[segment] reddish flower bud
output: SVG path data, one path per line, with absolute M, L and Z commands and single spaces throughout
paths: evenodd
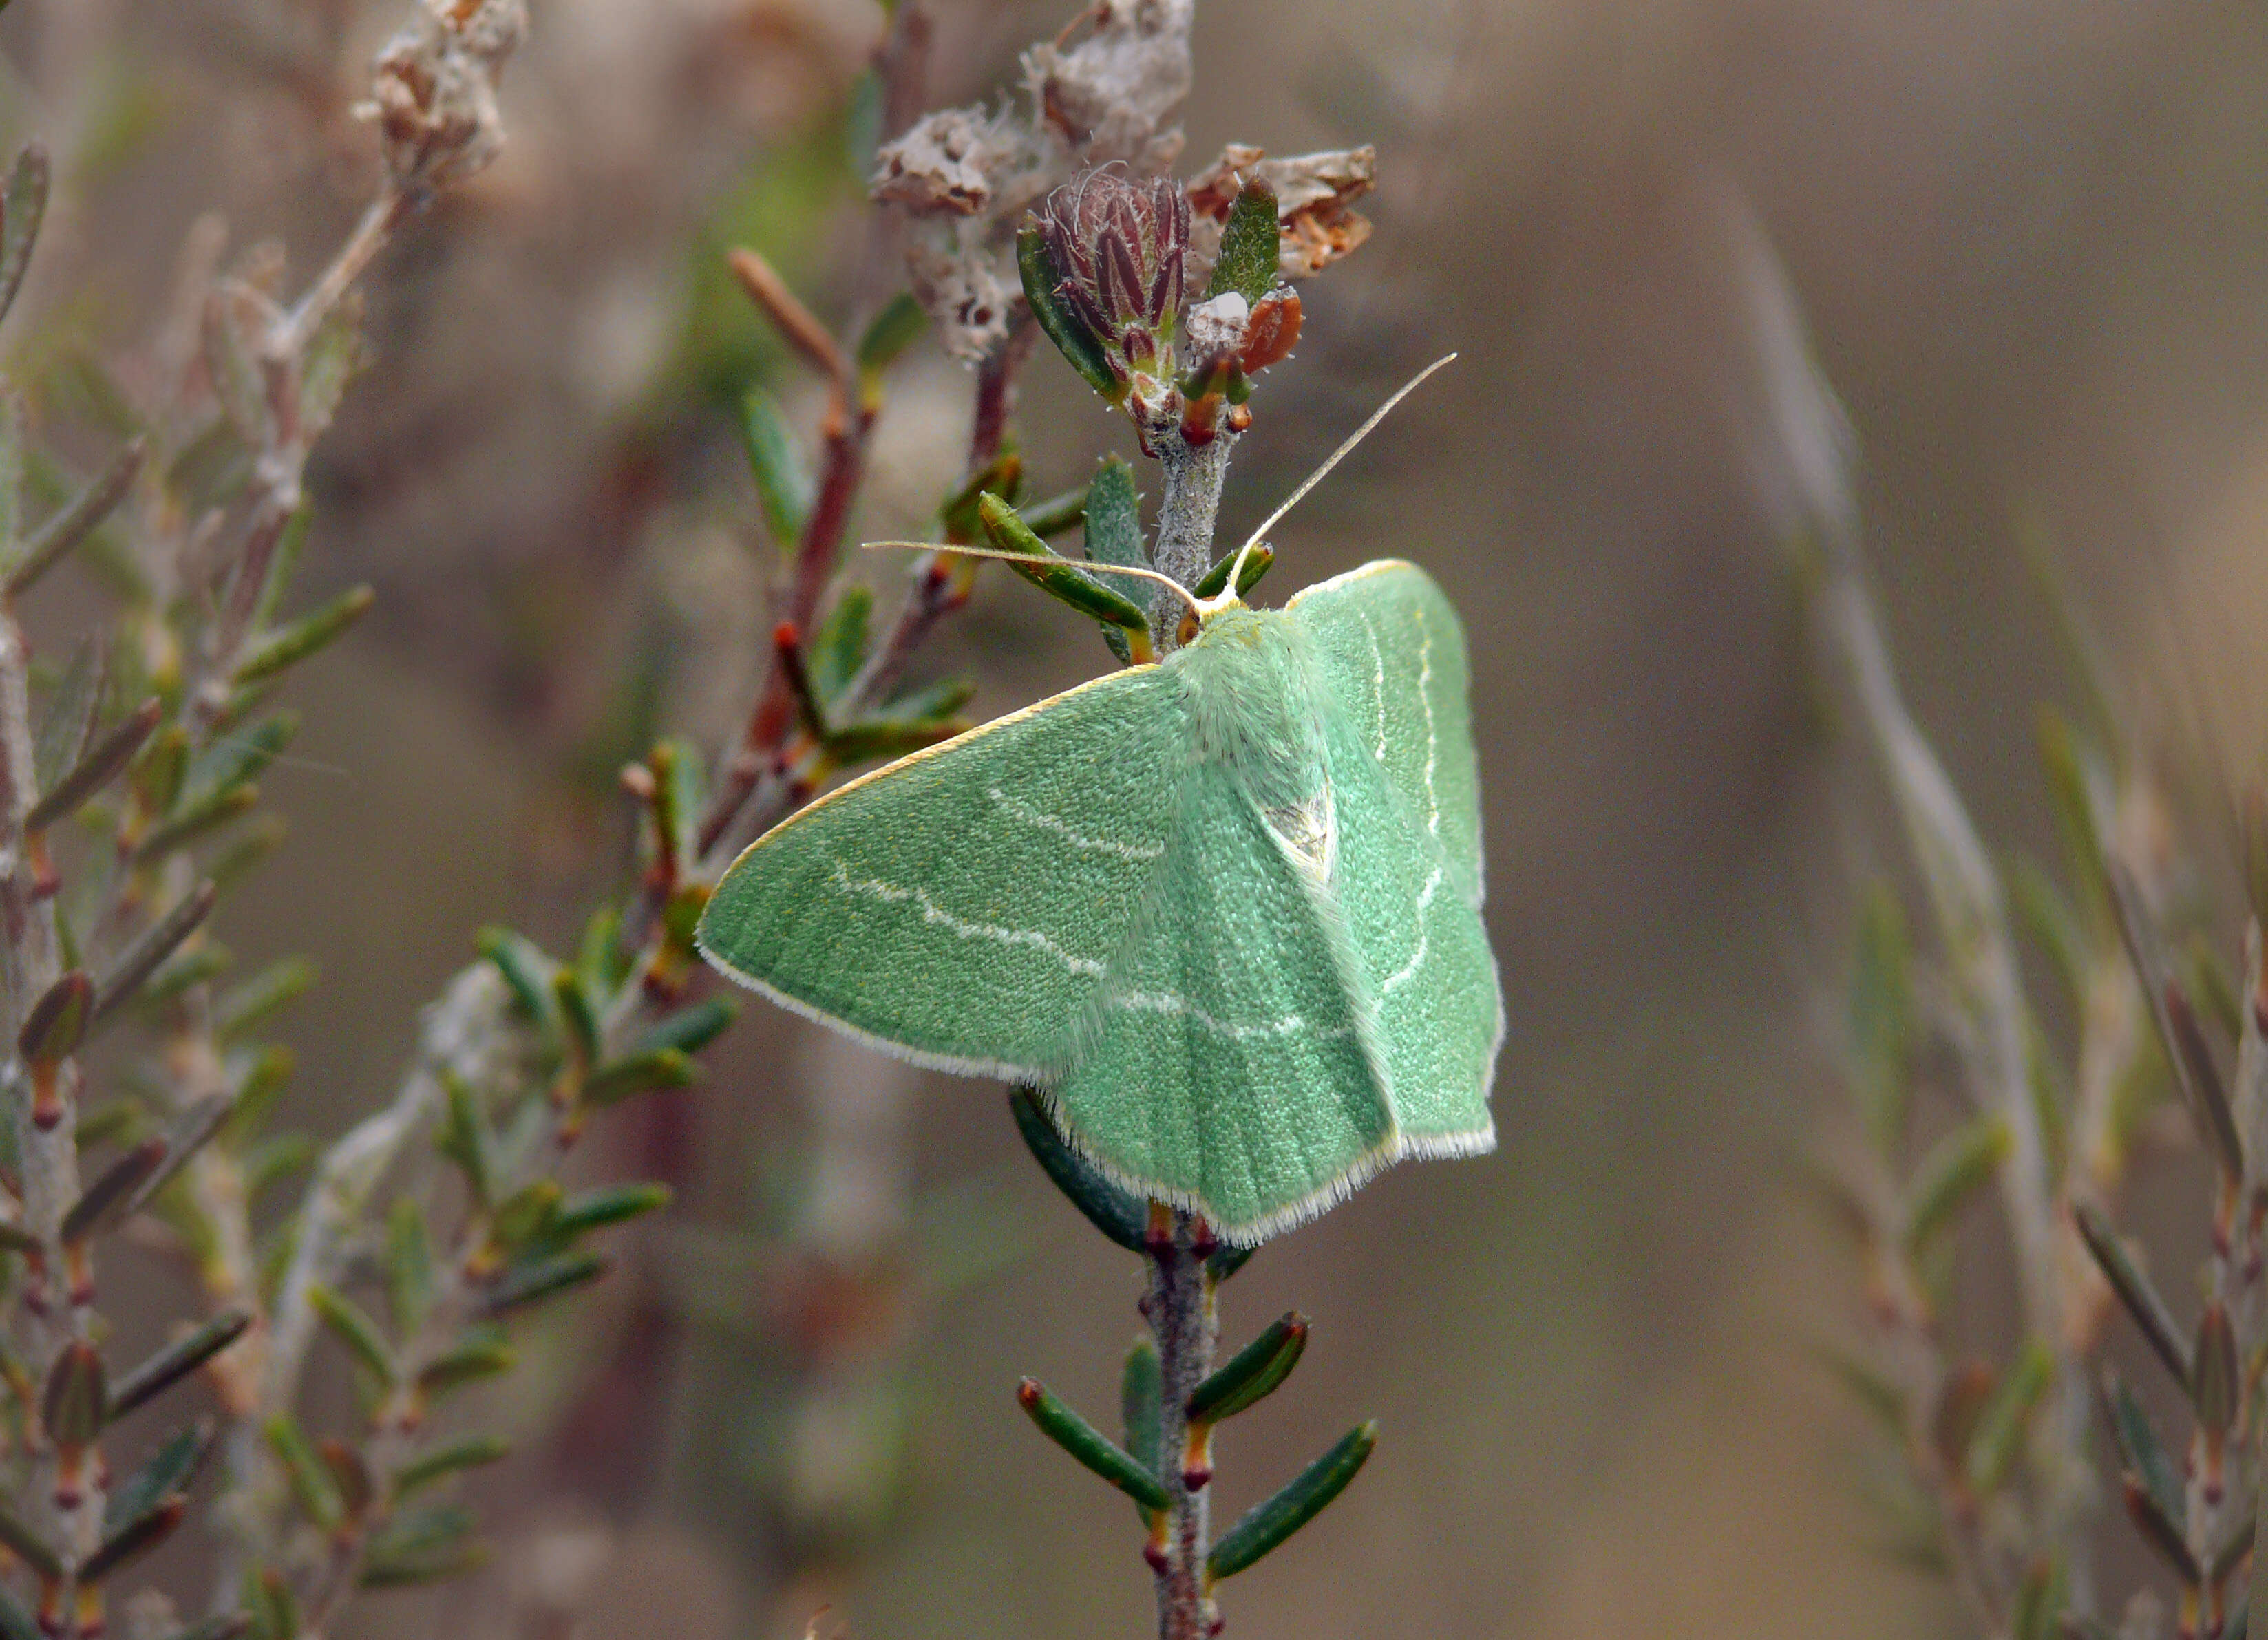
M 1136 371 L 1160 375 L 1169 365 L 1167 344 L 1177 326 L 1183 298 L 1190 211 L 1185 195 L 1168 179 L 1138 181 L 1113 165 L 1092 172 L 1055 191 L 1044 207 L 1043 229 L 1049 256 L 1059 278 L 1057 295 L 1101 345 L 1112 370 L 1123 378 Z

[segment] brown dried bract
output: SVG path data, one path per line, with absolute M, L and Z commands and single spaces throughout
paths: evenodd
M 1193 210 L 1199 219 L 1202 252 L 1208 258 L 1218 249 L 1219 232 L 1242 183 L 1254 179 L 1265 180 L 1277 191 L 1282 239 L 1278 270 L 1287 280 L 1307 277 L 1349 254 L 1369 238 L 1373 225 L 1351 205 L 1375 186 L 1376 154 L 1373 146 L 1268 160 L 1260 147 L 1230 143 L 1212 166 L 1187 184 Z
M 397 186 L 410 192 L 433 189 L 455 182 L 485 167 L 501 149 L 504 137 L 496 86 L 504 63 L 527 32 L 526 0 L 423 0 L 409 21 L 385 44 L 374 63 L 371 97 L 357 112 L 378 123 L 387 165 Z
M 1124 160 L 1142 173 L 1156 173 L 1170 166 L 1181 151 L 1182 133 L 1165 121 L 1190 91 L 1194 70 L 1189 43 L 1195 0 L 1100 0 L 1052 42 L 1036 45 L 1022 61 L 1027 86 L 1042 120 L 1086 165 Z M 1086 32 L 1074 46 L 1064 44 L 1084 26 Z
M 978 216 L 993 202 L 998 176 L 1016 165 L 1020 158 L 1019 134 L 1005 117 L 988 117 L 979 108 L 961 107 L 932 113 L 880 151 L 871 187 L 873 198 L 905 206 L 917 215 L 938 213 L 961 217 Z

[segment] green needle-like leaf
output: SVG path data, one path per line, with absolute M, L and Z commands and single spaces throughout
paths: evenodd
M 65 1246 L 77 1245 L 122 1223 L 147 1184 L 166 1163 L 170 1147 L 166 1138 L 159 1136 L 144 1140 L 123 1155 L 89 1185 L 67 1212 L 60 1226 L 60 1238 Z
M 1170 1507 L 1170 1497 L 1158 1475 L 1110 1441 L 1035 1379 L 1022 1379 L 1017 1392 L 1019 1403 L 1042 1431 L 1081 1465 L 1127 1495 L 1145 1509 L 1161 1511 Z
M 517 1251 L 536 1241 L 549 1241 L 564 1192 L 555 1179 L 541 1178 L 526 1184 L 495 1208 L 490 1234 L 498 1247 Z
M 1854 1078 L 1875 1148 L 1887 1158 L 1897 1154 L 1904 1142 L 1915 1024 L 1911 944 L 1896 900 L 1878 882 L 1865 895 L 1847 1006 L 1847 1030 Z
M 1307 1317 L 1290 1312 L 1273 1323 L 1241 1351 L 1201 1383 L 1190 1394 L 1186 1411 L 1191 1423 L 1216 1423 L 1249 1408 L 1280 1386 L 1296 1365 L 1306 1346 L 1310 1325 Z
M 465 1438 L 435 1448 L 409 1461 L 394 1475 L 397 1495 L 404 1496 L 454 1473 L 497 1462 L 510 1454 L 511 1444 L 499 1437 L 482 1436 Z
M 1994 1388 L 1992 1395 L 1979 1414 L 1967 1445 L 1964 1467 L 1970 1489 L 1980 1496 L 1994 1491 L 2004 1479 L 2021 1445 L 2026 1418 L 2053 1380 L 2055 1364 L 2051 1350 L 2036 1340 L 2028 1345 Z
M 29 1569 L 44 1578 L 61 1577 L 63 1567 L 60 1557 L 40 1533 L 19 1519 L 4 1500 L 0 1502 L 0 1546 L 14 1553 Z
M 470 1511 L 458 1505 L 446 1504 L 396 1517 L 372 1543 L 360 1578 L 363 1586 L 372 1588 L 404 1586 L 438 1581 L 476 1569 L 489 1558 L 485 1547 L 473 1541 L 474 1520 Z
M 134 997 L 144 981 L 201 925 L 210 912 L 216 895 L 214 886 L 209 881 L 201 884 L 132 942 L 97 986 L 92 1019 L 97 1022 L 104 1021 Z
M 740 431 L 767 530 L 783 552 L 792 548 L 800 539 L 814 491 L 811 476 L 776 398 L 763 387 L 754 387 L 741 400 Z
M 1240 598 L 1253 588 L 1272 565 L 1275 556 L 1272 548 L 1263 542 L 1255 544 L 1248 552 L 1243 554 L 1244 564 L 1237 584 Z M 1190 590 L 1199 598 L 1216 598 L 1226 585 L 1228 575 L 1239 555 L 1233 551 L 1215 563 Z
M 162 713 L 162 702 L 152 697 L 96 739 L 71 767 L 46 791 L 26 817 L 26 830 L 34 832 L 47 829 L 76 813 L 133 761 L 152 733 Z
M 231 1112 L 230 1098 L 223 1092 L 202 1099 L 179 1114 L 163 1136 L 166 1151 L 158 1169 L 145 1179 L 125 1210 L 129 1214 L 147 1204 L 217 1133 Z
M 1952 1221 L 1961 1207 L 1989 1181 L 2009 1152 L 2012 1142 L 2007 1124 L 1997 1113 L 1974 1118 L 1946 1135 L 1924 1158 L 1907 1192 L 1905 1243 L 1910 1252 L 1918 1252 Z
M 243 983 L 221 995 L 213 1007 L 213 1030 L 225 1042 L 236 1041 L 263 1027 L 282 1010 L 311 989 L 318 977 L 315 965 L 306 958 L 292 957 L 270 966 Z
M 422 1205 L 411 1195 L 399 1197 L 388 1212 L 386 1262 L 388 1304 L 397 1335 L 412 1339 L 423 1326 L 434 1293 L 433 1258 L 431 1239 Z
M 975 681 L 965 678 L 946 678 L 920 685 L 892 696 L 880 715 L 901 721 L 928 721 L 949 717 L 956 714 L 973 699 L 977 690 Z
M 1049 1179 L 1105 1237 L 1129 1251 L 1145 1253 L 1148 1247 L 1148 1213 L 1146 1205 L 1112 1183 L 1065 1144 L 1042 1106 L 1036 1092 L 1019 1085 L 1009 1091 L 1008 1102 L 1019 1132 Z
M 559 1017 L 565 1028 L 566 1045 L 579 1064 L 587 1067 L 595 1064 L 600 1049 L 601 1034 L 596 1004 L 577 972 L 562 967 L 552 976 L 552 989 Z
M 2175 1525 L 2177 1533 L 2186 1539 L 2186 1504 L 2183 1484 L 2176 1468 L 2141 1407 L 2126 1385 L 2114 1373 L 2106 1373 L 2105 1390 L 2113 1430 L 2129 1471 L 2147 1489 L 2158 1509 Z
M 74 499 L 56 511 L 34 532 L 0 574 L 0 598 L 12 599 L 20 595 L 85 540 L 124 497 L 143 461 L 145 445 L 138 438 L 128 443 Z
M 1210 1551 L 1205 1567 L 1212 1580 L 1222 1580 L 1252 1566 L 1290 1538 L 1332 1502 L 1354 1478 L 1376 1447 L 1376 1423 L 1367 1422 L 1355 1429 L 1282 1489 L 1241 1518 Z
M 148 864 L 198 842 L 251 812 L 258 805 L 259 787 L 248 784 L 208 794 L 180 809 L 144 834 L 134 854 L 137 864 Z
M 909 292 L 899 292 L 870 323 L 858 343 L 856 357 L 862 376 L 871 379 L 877 377 L 925 334 L 929 327 L 926 313 Z
M 1085 553 L 1091 561 L 1131 567 L 1150 568 L 1152 560 L 1140 522 L 1139 500 L 1131 467 L 1116 455 L 1102 460 L 1086 495 Z
M 49 190 L 50 168 L 47 151 L 37 143 L 26 144 L 17 156 L 4 193 L 0 193 L 0 318 L 7 314 L 22 284 L 44 215 Z
M 674 1048 L 662 1048 L 607 1063 L 592 1072 L 584 1084 L 584 1098 L 599 1106 L 611 1106 L 634 1096 L 656 1090 L 688 1086 L 698 1078 L 699 1068 L 682 1052 Z
M 45 793 L 83 755 L 92 733 L 107 680 L 107 647 L 99 636 L 80 642 L 63 675 L 47 693 L 34 732 L 34 774 L 37 791 Z
M 2172 1031 L 2175 1048 L 2182 1063 L 2186 1085 L 2193 1091 L 2198 1107 L 2205 1116 L 2210 1147 L 2222 1165 L 2223 1175 L 2232 1185 L 2243 1175 L 2242 1149 L 2225 1085 L 2196 1011 L 2181 985 L 2169 980 L 2162 997 L 2166 1020 Z
M 482 1306 L 482 1313 L 492 1318 L 555 1297 L 602 1276 L 612 1261 L 597 1254 L 576 1254 L 537 1261 L 507 1270 L 490 1290 Z
M 306 1438 L 295 1419 L 287 1413 L 278 1413 L 269 1419 L 262 1429 L 270 1447 L 281 1463 L 293 1494 L 310 1519 L 327 1531 L 337 1528 L 344 1515 L 344 1502 L 330 1473 Z
M 517 1364 L 517 1352 L 497 1332 L 481 1328 L 468 1335 L 459 1343 L 428 1364 L 418 1374 L 419 1387 L 429 1394 L 442 1394 L 465 1385 L 507 1372 Z
M 1021 508 L 1020 512 L 1027 526 L 1038 536 L 1048 538 L 1064 533 L 1080 526 L 1084 520 L 1088 492 L 1083 489 L 1064 493 Z
M 494 967 L 512 991 L 522 1011 L 532 1019 L 547 1022 L 555 1017 L 556 1008 L 551 991 L 551 975 L 555 966 L 535 944 L 512 930 L 491 926 L 478 930 L 475 945 L 481 956 Z
M 2194 1364 L 2191 1399 L 2200 1426 L 2214 1437 L 2225 1436 L 2235 1423 L 2241 1406 L 2243 1390 L 2237 1346 L 2226 1306 L 2219 1298 L 2207 1301 L 2200 1319 L 2192 1358 Z
M 1019 576 L 1075 609 L 1109 626 L 1148 638 L 1148 617 L 1139 606 L 1053 552 L 1040 537 L 1030 530 L 1005 501 L 987 491 L 978 501 L 979 520 L 990 544 L 1000 551 L 1019 554 L 1020 558 L 1003 561 Z
M 851 583 L 840 590 L 810 645 L 806 658 L 813 689 L 822 704 L 833 702 L 865 664 L 870 643 L 870 621 L 873 601 L 873 591 L 862 584 Z
M 246 650 L 234 669 L 233 679 L 239 685 L 253 683 L 278 673 L 320 651 L 340 636 L 364 614 L 375 601 L 375 591 L 366 585 L 351 588 L 299 620 L 274 630 Z
M 894 759 L 952 739 L 969 727 L 959 719 L 911 720 L 880 717 L 862 719 L 830 732 L 823 739 L 827 751 L 837 763 L 846 767 L 877 759 Z
M 85 1034 L 94 1003 L 95 987 L 85 971 L 74 969 L 62 975 L 40 995 L 26 1012 L 18 1034 L 18 1052 L 27 1064 L 55 1064 L 77 1051 Z
M 98 1437 L 106 1421 L 107 1410 L 107 1386 L 100 1357 L 89 1344 L 75 1341 L 62 1349 L 48 1373 L 41 1397 L 40 1416 L 46 1431 L 59 1446 L 85 1446 Z
M 736 1018 L 739 1010 L 730 998 L 714 997 L 668 1016 L 640 1037 L 628 1056 L 634 1060 L 666 1049 L 688 1055 L 697 1054 L 727 1029 Z
M 151 1511 L 167 1497 L 185 1491 L 210 1450 L 214 1429 L 213 1421 L 206 1417 L 167 1438 L 133 1475 L 112 1490 L 106 1503 L 105 1534 L 114 1533 Z
M 446 1070 L 441 1075 L 446 1104 L 435 1144 L 438 1151 L 458 1166 L 476 1204 L 484 1209 L 491 1203 L 494 1179 L 493 1151 L 476 1092 L 461 1077 Z
M 552 1221 L 551 1233 L 563 1239 L 666 1209 L 674 1197 L 669 1186 L 655 1181 L 601 1188 L 582 1193 L 562 1204 Z
M 263 1640 L 298 1640 L 300 1630 L 299 1607 L 290 1582 L 277 1567 L 264 1567 L 247 1573 L 246 1580 L 246 1604 L 254 1615 L 253 1630 Z
M 1121 1402 L 1124 1451 L 1151 1474 L 1162 1477 L 1165 1470 L 1162 1425 L 1162 1388 L 1160 1363 L 1154 1345 L 1148 1339 L 1138 1339 L 1126 1356 L 1122 1375 Z M 1138 1508 L 1147 1525 L 1152 1511 L 1138 1502 Z
M 252 1323 L 249 1312 L 233 1308 L 213 1317 L 173 1342 L 158 1350 L 119 1379 L 110 1389 L 108 1410 L 113 1423 L 164 1393 L 168 1388 L 190 1375 L 239 1338 Z
M 2035 1559 L 2019 1586 L 2010 1626 L 2011 1640 L 2057 1640 L 2059 1617 L 2066 1593 L 2058 1562 L 2050 1556 Z
M 2192 1384 L 2192 1365 L 2188 1347 L 2162 1298 L 2130 1255 L 2119 1237 L 2097 1209 L 2082 1202 L 2073 1212 L 2082 1239 L 2113 1290 L 2159 1358 L 2186 1393 Z
M 382 1386 L 391 1386 L 399 1376 L 394 1352 L 372 1318 L 350 1299 L 330 1288 L 318 1285 L 308 1289 L 308 1302 L 319 1319 L 367 1372 Z
M 2233 1182 L 2243 1177 L 2242 1151 L 2225 1096 L 2207 1053 L 2200 1063 L 2201 1036 L 2193 1044 L 2184 1040 L 2196 1034 L 2195 1020 L 2185 997 L 2167 974 L 2155 930 L 2138 886 L 2125 865 L 2113 861 L 2107 870 L 2111 898 L 2124 946 L 2144 994 L 2185 1107 L 2203 1143 L 2217 1160 L 2224 1179 Z

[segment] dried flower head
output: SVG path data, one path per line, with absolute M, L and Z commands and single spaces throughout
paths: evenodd
M 504 63 L 525 36 L 528 23 L 525 0 L 420 0 L 409 21 L 387 41 L 374 62 L 371 98 L 356 111 L 378 123 L 389 171 L 396 186 L 407 193 L 425 193 L 462 180 L 487 166 L 501 150 L 504 132 L 496 90 Z
M 1226 146 L 1213 165 L 1187 184 L 1197 218 L 1193 247 L 1200 265 L 1208 264 L 1238 191 L 1248 181 L 1265 181 L 1277 195 L 1282 239 L 1279 272 L 1285 280 L 1308 277 L 1354 251 L 1370 237 L 1372 224 L 1351 208 L 1352 202 L 1375 188 L 1376 153 L 1372 146 L 1270 159 L 1259 147 L 1233 143 Z
M 1057 190 L 1048 201 L 1042 224 L 1050 258 L 1059 276 L 1058 292 L 1103 347 L 1107 360 L 1122 382 L 1136 372 L 1155 374 L 1170 366 L 1169 341 L 1177 324 L 1183 298 L 1190 212 L 1186 195 L 1167 178 L 1137 181 L 1116 165 L 1094 171 Z
M 873 195 L 898 207 L 912 220 L 906 250 L 914 292 L 932 316 L 949 352 L 978 358 L 1004 343 L 1024 305 L 1011 248 L 1017 225 L 1050 191 L 1086 168 L 1121 162 L 1134 179 L 1162 174 L 1180 154 L 1183 135 L 1169 120 L 1193 79 L 1189 39 L 1195 0 L 1097 0 L 1056 40 L 1034 46 L 1023 57 L 1023 93 L 1007 107 L 949 109 L 927 115 L 878 151 Z

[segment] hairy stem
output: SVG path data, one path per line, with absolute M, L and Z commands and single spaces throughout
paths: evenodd
M 61 1242 L 62 1221 L 79 1195 L 75 1061 L 67 1060 L 48 1070 L 57 1096 L 41 1118 L 29 1068 L 18 1057 L 11 1061 L 24 1227 L 43 1246 L 43 1269 L 27 1296 L 33 1381 L 43 1384 L 64 1348 L 93 1335 L 90 1265 L 75 1269 Z M 16 1040 L 29 1008 L 61 975 L 60 949 L 53 898 L 40 890 L 25 825 L 38 792 L 30 715 L 27 646 L 12 613 L 0 613 L 0 936 L 4 936 L 6 1041 Z M 70 1575 L 99 1544 L 104 1513 L 104 1470 L 98 1453 L 79 1460 L 77 1477 L 65 1477 L 55 1442 L 42 1430 L 37 1436 L 34 1494 L 44 1501 L 53 1542 L 65 1566 L 65 1577 L 51 1603 L 69 1632 L 76 1632 L 78 1605 Z
M 1154 567 L 1185 586 L 1193 585 L 1212 564 L 1217 516 L 1235 435 L 1223 430 L 1203 445 L 1189 445 L 1177 424 L 1150 441 L 1160 461 L 1163 486 L 1154 553 Z M 1160 588 L 1152 606 L 1152 622 L 1161 651 L 1173 648 L 1184 606 L 1169 590 Z
M 328 266 L 277 324 L 264 343 L 263 352 L 271 362 L 297 360 L 321 326 L 409 213 L 413 197 L 390 179 L 374 197 Z
M 1157 1341 L 1161 1383 L 1160 1452 L 1164 1457 L 1164 1480 L 1172 1502 L 1162 1552 L 1154 1556 L 1160 1640 L 1201 1640 L 1211 1631 L 1212 1612 L 1205 1587 L 1204 1562 L 1209 1545 L 1210 1475 L 1186 1476 L 1182 1457 L 1187 1444 L 1186 1406 L 1190 1395 L 1211 1371 L 1218 1331 L 1214 1281 L 1206 1261 L 1214 1243 L 1210 1228 L 1194 1215 L 1152 1205 L 1150 1286 L 1142 1305 Z

